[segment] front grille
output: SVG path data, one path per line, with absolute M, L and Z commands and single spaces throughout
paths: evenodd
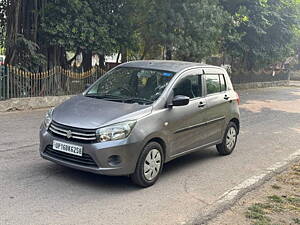
M 97 167 L 97 165 L 94 160 L 90 157 L 90 155 L 83 153 L 83 155 L 81 156 L 72 155 L 70 154 L 54 150 L 52 145 L 48 145 L 45 150 L 44 153 L 49 156 L 60 160 L 69 162 L 80 165 L 90 167 Z
M 49 131 L 53 134 L 62 137 L 63 137 L 68 140 L 73 140 L 83 142 L 95 142 L 97 138 L 96 137 L 96 130 L 92 129 L 86 129 L 76 128 L 60 124 L 54 121 L 52 121 L 51 126 L 50 124 Z

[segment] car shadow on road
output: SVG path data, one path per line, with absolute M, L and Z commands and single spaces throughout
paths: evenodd
M 81 171 L 62 166 L 55 164 L 50 164 L 42 169 L 44 174 L 48 174 L 47 178 L 51 178 L 51 183 L 53 181 L 67 184 L 81 188 L 85 190 L 98 191 L 106 191 L 118 193 L 121 192 L 129 192 L 141 190 L 141 188 L 133 184 L 130 180 L 128 176 L 105 176 Z M 184 171 L 193 168 L 197 164 L 214 158 L 219 157 L 217 153 L 213 148 L 208 148 L 210 149 L 201 150 L 176 159 L 164 165 L 164 168 L 161 179 L 164 179 L 164 177 L 174 177 L 178 176 L 179 172 L 184 174 Z M 155 185 L 156 187 L 159 183 Z
M 199 164 L 200 163 L 209 161 L 217 158 L 220 157 L 215 147 L 211 147 L 205 149 L 196 151 L 190 154 L 185 155 L 178 158 L 164 165 L 163 175 L 170 176 L 174 174 L 176 174 L 180 171 L 183 171 L 191 168 L 195 168 L 195 164 Z
M 56 172 L 52 173 L 49 171 L 45 171 L 51 173 L 51 177 L 53 182 L 53 178 L 57 182 L 67 183 L 74 186 L 74 185 L 80 188 L 87 190 L 98 190 L 113 192 L 119 192 L 121 191 L 126 192 L 133 191 L 137 189 L 137 187 L 131 183 L 129 178 L 125 176 L 107 176 L 95 174 L 74 169 L 54 164 L 47 169 L 52 170 L 53 167 Z

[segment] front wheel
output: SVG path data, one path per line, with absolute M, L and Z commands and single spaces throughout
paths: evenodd
M 160 144 L 156 142 L 149 142 L 144 148 L 138 161 L 135 172 L 131 176 L 132 181 L 136 184 L 143 187 L 148 187 L 153 185 L 158 179 L 163 167 L 163 152 L 162 148 Z
M 220 155 L 230 155 L 233 151 L 235 148 L 237 142 L 238 130 L 236 123 L 230 122 L 227 127 L 226 130 L 223 140 L 221 144 L 217 145 L 217 149 Z

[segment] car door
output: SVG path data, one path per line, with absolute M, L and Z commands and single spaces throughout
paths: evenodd
M 202 86 L 203 80 L 202 75 L 202 70 L 192 70 L 183 74 L 175 84 L 174 83 L 173 90 L 174 96 L 181 95 L 190 97 L 190 101 L 188 105 L 184 106 L 170 108 L 168 115 L 169 126 L 168 127 L 169 131 L 172 135 L 171 136 L 171 157 L 175 157 L 180 155 L 187 151 L 192 150 L 200 146 L 202 146 L 205 141 L 205 122 L 206 100 L 203 96 L 204 94 Z
M 226 117 L 229 105 L 229 98 L 227 94 L 227 90 L 225 78 L 223 74 L 218 71 L 210 70 L 206 69 L 205 72 L 204 78 L 206 98 L 206 104 L 207 102 L 206 109 L 207 110 L 206 117 L 206 122 L 207 144 L 217 142 L 222 139 L 223 132 L 225 128 Z

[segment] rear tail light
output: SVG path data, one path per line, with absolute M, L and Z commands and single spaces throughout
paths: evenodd
M 237 96 L 237 101 L 240 106 L 240 97 L 238 93 L 236 92 L 235 92 Z

